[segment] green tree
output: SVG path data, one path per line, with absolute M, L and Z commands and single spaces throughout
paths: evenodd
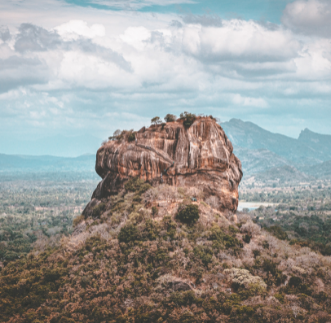
M 184 122 L 183 123 L 186 128 L 189 128 L 194 122 L 196 118 L 196 115 L 185 111 L 185 112 L 180 114 L 180 118 L 183 119 L 184 119 Z
M 152 117 L 151 122 L 152 124 L 156 125 L 161 123 L 161 121 L 160 117 L 157 116 L 153 118 Z
M 164 118 L 164 119 L 168 124 L 168 122 L 172 122 L 176 121 L 177 117 L 175 115 L 171 114 L 167 114 Z
M 190 225 L 194 224 L 198 221 L 199 217 L 199 210 L 197 205 L 191 204 L 184 207 L 185 206 L 180 206 L 176 216 L 177 219 L 182 222 Z

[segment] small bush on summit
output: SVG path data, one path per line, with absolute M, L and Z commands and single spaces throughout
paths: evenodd
M 191 113 L 189 113 L 185 111 L 185 112 L 180 114 L 180 118 L 183 119 L 184 119 L 184 123 L 183 123 L 186 128 L 189 128 L 194 122 L 196 118 L 196 115 Z
M 171 114 L 167 114 L 164 118 L 164 119 L 168 124 L 168 122 L 172 122 L 176 121 L 177 117 L 175 115 Z
M 180 206 L 177 213 L 176 218 L 177 219 L 182 222 L 189 225 L 193 225 L 194 224 L 198 221 L 199 217 L 199 210 L 197 205 L 189 204 L 191 205 L 184 206 Z
M 127 141 L 128 139 L 128 142 L 131 142 L 135 140 L 135 134 L 136 133 L 132 132 L 128 135 Z

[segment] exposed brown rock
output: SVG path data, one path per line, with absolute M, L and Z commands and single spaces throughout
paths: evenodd
M 196 186 L 202 189 L 207 195 L 214 195 L 220 198 L 220 208 L 235 211 L 238 205 L 238 186 L 242 177 L 241 163 L 233 153 L 233 147 L 221 127 L 211 117 L 198 117 L 187 130 L 184 126 L 182 120 L 165 124 L 143 128 L 136 133 L 136 141 L 130 142 L 117 140 L 108 142 L 98 150 L 96 161 L 96 171 L 103 179 L 99 184 L 92 197 L 98 199 L 117 193 L 128 179 L 137 176 L 153 185 L 157 185 L 163 182 L 170 185 L 179 186 Z

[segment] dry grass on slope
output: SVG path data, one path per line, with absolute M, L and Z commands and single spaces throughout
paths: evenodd
M 115 196 L 101 201 L 96 216 L 81 219 L 70 239 L 62 241 L 62 247 L 22 259 L 3 269 L 0 275 L 0 310 L 2 322 L 169 322 L 330 322 L 331 268 L 330 259 L 305 248 L 299 248 L 277 239 L 252 222 L 248 217 L 241 215 L 237 218 L 214 209 L 218 202 L 205 197 L 200 190 L 176 188 L 163 185 L 156 188 L 140 188 L 144 183 L 136 183 L 132 192 L 124 191 Z M 176 219 L 177 208 L 181 205 L 198 205 L 199 221 L 192 225 L 183 224 Z

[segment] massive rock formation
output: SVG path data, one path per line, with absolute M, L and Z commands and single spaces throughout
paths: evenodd
M 100 199 L 116 193 L 130 177 L 138 177 L 154 185 L 164 183 L 176 186 L 197 186 L 205 192 L 206 196 L 211 195 L 219 197 L 220 201 L 220 208 L 225 210 L 236 211 L 238 204 L 238 186 L 242 177 L 241 163 L 233 153 L 233 147 L 220 125 L 216 123 L 214 119 L 209 117 L 197 117 L 194 122 L 189 128 L 184 127 L 183 120 L 144 128 L 135 133 L 135 139 L 131 142 L 124 140 L 109 141 L 98 150 L 96 158 L 96 171 L 102 178 L 92 197 L 96 199 Z

